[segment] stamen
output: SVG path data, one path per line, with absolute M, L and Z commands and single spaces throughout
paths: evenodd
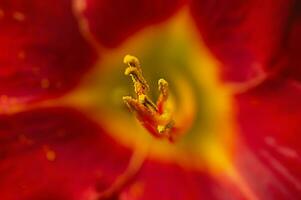
M 167 138 L 171 141 L 173 141 L 175 132 L 173 119 L 171 113 L 167 110 L 165 105 L 168 100 L 169 91 L 168 86 L 168 82 L 163 79 L 159 79 L 158 84 L 159 96 L 156 104 L 149 98 L 147 94 L 149 90 L 149 86 L 143 76 L 141 66 L 139 60 L 135 57 L 127 54 L 124 58 L 124 63 L 128 65 L 125 71 L 125 75 L 130 75 L 134 84 L 135 92 L 137 97 L 135 98 L 128 96 L 123 97 L 124 102 L 131 111 L 135 113 L 137 118 L 150 133 L 157 137 L 163 138 L 163 137 Z
M 158 83 L 159 87 L 158 88 L 160 93 L 158 99 L 157 103 L 159 112 L 160 113 L 162 114 L 163 113 L 163 109 L 168 98 L 168 82 L 163 79 L 159 79 Z
M 128 66 L 125 71 L 125 75 L 129 75 L 131 76 L 134 83 L 135 91 L 137 95 L 147 93 L 149 89 L 149 87 L 147 83 L 142 74 L 142 72 L 139 61 L 136 57 L 128 55 L 126 57 L 125 55 L 124 62 L 126 64 L 128 64 Z

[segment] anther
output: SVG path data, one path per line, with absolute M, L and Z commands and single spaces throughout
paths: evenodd
M 138 119 L 144 126 L 148 130 L 156 137 L 166 137 L 171 140 L 173 139 L 173 134 L 174 122 L 170 113 L 165 109 L 165 105 L 168 100 L 169 91 L 168 86 L 168 82 L 163 79 L 159 79 L 158 84 L 159 96 L 156 104 L 149 98 L 147 94 L 149 87 L 147 83 L 142 74 L 142 71 L 139 60 L 135 57 L 127 54 L 124 58 L 124 63 L 128 65 L 125 71 L 125 75 L 130 75 L 134 84 L 135 92 L 137 97 L 135 98 L 128 96 L 123 97 L 124 102 L 131 111 L 135 113 Z
M 168 98 L 168 82 L 163 79 L 159 79 L 158 84 L 158 88 L 160 93 L 158 98 L 157 103 L 159 113 L 161 113 L 162 115 L 164 107 L 166 102 Z
M 124 58 L 123 62 L 126 64 L 127 64 L 131 67 L 133 67 L 137 68 L 140 72 L 142 71 L 141 68 L 139 60 L 134 56 L 128 55 L 127 54 Z
M 135 91 L 135 93 L 140 94 L 144 94 L 149 91 L 149 87 L 148 85 L 142 74 L 142 72 L 139 61 L 136 57 L 128 55 L 124 57 L 124 63 L 128 65 L 128 66 L 125 71 L 125 75 L 130 75 L 134 83 Z

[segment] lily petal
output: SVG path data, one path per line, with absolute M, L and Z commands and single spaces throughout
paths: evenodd
M 273 66 L 276 61 L 281 45 L 282 40 L 289 16 L 293 1 L 282 0 L 277 2 L 270 0 L 261 1 L 259 0 L 246 1 L 236 0 L 219 0 L 215 1 L 199 0 L 192 0 L 191 11 L 195 19 L 197 25 L 206 43 L 216 56 L 222 63 L 221 73 L 224 80 L 239 83 L 254 80 L 264 76 L 268 66 Z
M 239 123 L 242 135 L 241 142 L 238 146 L 236 165 L 246 179 L 246 181 L 254 191 L 260 199 L 301 199 L 301 147 L 300 143 L 301 139 L 301 127 L 300 129 L 301 109 L 300 105 L 301 97 L 301 87 L 294 82 L 286 80 L 268 80 L 261 85 L 246 93 L 237 96 L 238 114 Z
M 130 151 L 120 146 L 111 139 L 103 129 L 96 124 L 92 122 L 79 112 L 68 108 L 45 108 L 16 114 L 14 115 L 0 115 L 0 193 L 1 199 L 20 200 L 39 200 L 44 199 L 69 200 L 89 199 L 88 197 L 95 195 L 97 191 L 100 192 L 110 186 L 118 175 L 122 173 L 127 166 L 130 155 Z
M 283 54 L 284 62 L 282 62 L 282 67 L 284 70 L 283 74 L 285 74 L 292 78 L 297 79 L 295 80 L 301 81 L 301 37 L 300 39 L 301 31 L 301 3 L 300 1 L 296 1 L 293 8 L 287 30 L 283 42 L 284 47 L 283 50 Z
M 115 47 L 131 35 L 146 26 L 161 22 L 162 21 L 172 15 L 183 4 L 184 0 L 114 0 L 82 0 L 84 5 L 81 12 L 87 21 L 91 32 L 100 44 L 106 47 Z
M 148 160 L 143 167 L 134 181 L 125 188 L 120 194 L 120 198 L 126 200 L 151 200 L 155 199 L 160 200 L 181 200 L 186 199 L 193 200 L 208 199 L 212 200 L 225 199 L 244 199 L 238 188 L 234 188 L 232 184 L 225 179 L 221 181 L 208 173 L 208 171 L 199 171 L 186 169 L 176 164 L 161 162 L 160 161 Z
M 8 97 L 19 97 L 25 100 L 39 99 L 51 96 L 56 96 L 63 93 L 72 87 L 82 75 L 86 71 L 90 68 L 96 57 L 96 55 L 93 50 L 81 35 L 76 19 L 72 11 L 72 0 L 66 0 L 45 1 L 33 0 L 24 1 L 20 0 L 4 0 L 0 2 L 0 24 L 1 28 L 0 35 L 0 95 L 4 95 Z

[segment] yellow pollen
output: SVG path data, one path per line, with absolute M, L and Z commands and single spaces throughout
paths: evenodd
M 13 18 L 18 21 L 20 21 L 20 22 L 25 20 L 25 15 L 23 13 L 19 12 L 14 12 L 13 14 Z
M 0 18 L 3 18 L 4 16 L 4 12 L 1 8 L 0 10 Z
M 138 67 L 141 69 L 140 67 L 140 63 L 138 59 L 134 56 L 128 55 L 127 54 L 124 58 L 123 62 L 126 64 L 139 68 Z
M 52 161 L 54 161 L 56 158 L 56 153 L 53 151 L 50 150 L 46 152 L 46 154 L 47 160 Z
M 44 90 L 45 89 L 49 88 L 50 84 L 50 83 L 48 79 L 42 79 L 41 82 L 41 86 Z
M 165 109 L 165 105 L 168 99 L 169 90 L 167 81 L 163 79 L 159 79 L 158 84 L 159 96 L 157 102 L 155 103 L 148 97 L 147 92 L 149 91 L 149 87 L 147 83 L 142 74 L 142 71 L 139 60 L 135 57 L 127 54 L 124 58 L 124 63 L 128 65 L 125 71 L 125 75 L 130 75 L 134 84 L 135 94 L 136 92 L 136 98 L 129 96 L 122 97 L 125 103 L 131 111 L 135 113 L 138 119 L 150 133 L 157 137 L 163 137 L 167 138 L 171 141 L 173 141 L 175 136 L 174 121 L 173 121 L 171 113 Z
M 55 151 L 51 150 L 48 146 L 44 146 L 43 148 L 45 152 L 46 159 L 49 161 L 55 161 L 56 159 L 56 155 Z

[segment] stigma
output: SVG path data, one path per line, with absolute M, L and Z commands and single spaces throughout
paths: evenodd
M 125 71 L 125 75 L 129 75 L 132 79 L 134 86 L 136 97 L 134 98 L 130 96 L 124 96 L 123 99 L 128 108 L 136 115 L 136 117 L 149 132 L 154 136 L 158 138 L 166 138 L 170 141 L 174 141 L 176 134 L 175 122 L 174 122 L 172 114 L 167 108 L 166 110 L 166 104 L 168 100 L 169 92 L 169 86 L 167 81 L 163 79 L 158 79 L 158 87 L 159 95 L 155 104 L 148 96 L 149 86 L 143 76 L 141 66 L 139 60 L 135 56 L 127 55 L 124 58 L 124 63 L 128 65 Z

